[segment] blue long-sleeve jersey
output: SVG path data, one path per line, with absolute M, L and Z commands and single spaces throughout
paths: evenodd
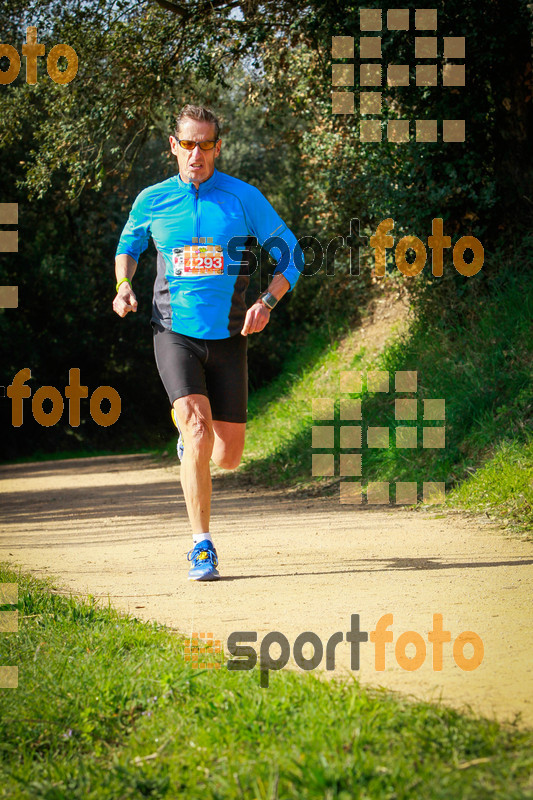
M 206 339 L 222 339 L 240 333 L 246 313 L 245 292 L 255 265 L 249 248 L 257 242 L 271 252 L 278 262 L 274 272 L 282 272 L 293 288 L 303 268 L 304 256 L 296 238 L 257 187 L 215 170 L 213 175 L 196 189 L 193 183 L 186 183 L 177 175 L 143 190 L 135 200 L 119 241 L 116 253 L 129 255 L 137 261 L 152 237 L 157 250 L 157 273 L 154 287 L 152 319 L 164 327 L 189 336 Z

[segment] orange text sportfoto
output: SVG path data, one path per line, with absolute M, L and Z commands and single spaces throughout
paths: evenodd
M 67 44 L 56 44 L 49 52 L 47 59 L 47 73 L 56 84 L 66 84 L 72 81 L 78 70 L 78 58 L 74 49 Z M 45 46 L 37 42 L 37 29 L 33 26 L 26 28 L 26 43 L 22 45 L 22 53 L 26 60 L 26 83 L 31 84 L 37 84 L 37 58 L 45 55 Z M 15 48 L 8 44 L 0 44 L 0 58 L 4 57 L 9 60 L 9 67 L 5 70 L 0 70 L 0 84 L 10 84 L 18 77 L 21 66 L 21 60 L 19 54 Z M 65 70 L 58 70 L 58 61 L 62 56 L 67 60 L 67 66 Z
M 34 418 L 40 425 L 48 427 L 57 424 L 63 415 L 64 405 L 63 397 L 58 389 L 52 386 L 41 386 L 33 395 L 31 407 Z M 121 399 L 119 393 L 113 388 L 109 386 L 99 386 L 90 396 L 90 415 L 98 425 L 106 427 L 115 423 L 119 418 L 121 411 Z M 19 428 L 23 423 L 23 400 L 31 396 L 31 389 L 26 383 L 31 377 L 31 371 L 28 367 L 17 371 L 12 383 L 7 388 L 7 396 L 12 400 L 12 425 Z M 80 384 L 80 370 L 72 367 L 69 371 L 69 383 L 64 390 L 65 397 L 69 399 L 69 424 L 73 427 L 80 426 L 80 399 L 88 397 L 88 387 Z M 101 402 L 105 399 L 109 400 L 110 408 L 105 414 L 101 409 Z M 51 401 L 52 409 L 46 413 L 43 406 L 45 400 Z
M 400 239 L 394 250 L 395 263 L 399 270 L 406 276 L 417 276 L 425 266 L 427 258 L 426 248 L 422 241 L 416 236 L 406 236 Z M 480 271 L 484 262 L 484 249 L 480 241 L 472 236 L 463 236 L 456 243 L 453 249 L 453 262 L 457 271 L 464 276 L 471 277 Z M 394 229 L 394 222 L 391 217 L 381 222 L 378 226 L 375 234 L 370 237 L 369 244 L 375 251 L 375 276 L 384 276 L 387 256 L 386 251 L 394 246 L 394 238 L 388 233 Z M 443 276 L 443 250 L 451 247 L 451 237 L 443 235 L 443 218 L 434 218 L 432 222 L 432 234 L 428 239 L 428 244 L 432 252 L 432 272 L 434 276 L 439 277 Z M 406 253 L 411 248 L 415 254 L 415 260 L 410 264 L 406 259 Z M 471 250 L 474 258 L 468 264 L 464 259 L 465 250 Z

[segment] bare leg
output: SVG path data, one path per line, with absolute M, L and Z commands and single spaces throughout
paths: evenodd
M 193 534 L 209 532 L 211 492 L 212 485 L 209 464 L 214 442 L 214 435 L 210 404 L 208 398 L 203 395 L 193 394 L 177 399 L 174 403 L 174 411 L 181 430 L 184 444 L 184 454 L 180 470 L 180 477 Z
M 193 394 L 177 399 L 174 403 L 174 412 L 181 430 L 184 444 L 184 455 L 181 463 L 180 476 L 190 522 L 193 534 L 209 532 L 212 484 L 209 464 L 211 457 L 218 466 L 228 469 L 235 469 L 240 462 L 243 450 L 246 424 L 217 421 L 212 420 L 211 407 L 207 397 L 199 394 Z
M 213 424 L 215 439 L 212 455 L 212 459 L 217 466 L 229 470 L 234 469 L 239 466 L 244 447 L 246 423 L 237 423 L 214 420 Z

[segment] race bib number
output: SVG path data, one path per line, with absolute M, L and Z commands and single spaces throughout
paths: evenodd
M 223 275 L 224 271 L 223 252 L 221 245 L 198 245 L 194 244 L 172 249 L 172 257 L 173 271 L 174 275 L 182 277 Z

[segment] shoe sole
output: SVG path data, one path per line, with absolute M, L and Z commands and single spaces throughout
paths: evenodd
M 214 575 L 212 573 L 204 576 L 194 577 L 188 576 L 188 580 L 195 581 L 213 581 L 218 580 L 220 579 L 220 575 Z

